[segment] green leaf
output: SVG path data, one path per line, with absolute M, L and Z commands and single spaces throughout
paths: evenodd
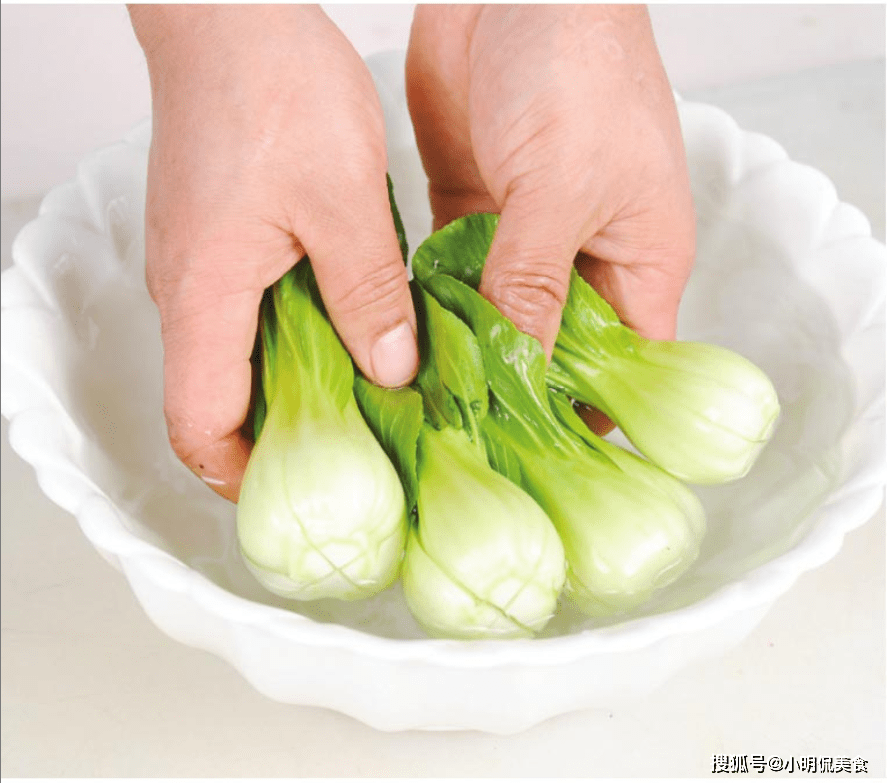
M 285 275 L 273 288 L 275 327 L 273 342 L 276 354 L 272 384 L 265 388 L 266 398 L 270 399 L 284 382 L 308 383 L 327 390 L 329 400 L 341 409 L 351 400 L 354 374 L 352 360 L 330 322 L 321 298 L 310 262 L 307 256 Z
M 324 403 L 329 402 L 342 410 L 351 399 L 354 370 L 351 359 L 328 319 L 307 255 L 276 283 L 264 292 L 260 308 L 261 378 L 258 395 L 254 406 L 253 425 L 254 439 L 259 440 L 273 396 L 283 390 L 289 395 L 297 397 L 302 386 L 328 389 Z
M 390 206 L 397 236 L 403 260 L 405 264 L 407 263 L 409 249 L 405 229 L 395 200 L 393 184 L 391 177 L 387 173 L 386 177 Z
M 354 387 L 356 399 L 364 418 L 395 467 L 403 485 L 408 509 L 412 520 L 415 521 L 418 490 L 417 467 L 417 446 L 420 432 L 424 424 L 423 402 L 421 394 L 413 388 L 388 389 L 377 386 L 357 375 Z
M 738 478 L 746 474 L 774 432 L 780 408 L 776 392 L 766 375 L 745 358 L 722 347 L 689 342 L 645 340 L 622 323 L 614 309 L 573 269 L 552 360 L 545 373 L 545 384 L 607 414 L 646 457 L 676 477 L 698 484 L 720 483 Z M 455 310 L 460 293 L 446 299 L 445 286 L 436 279 L 443 274 L 477 289 L 498 219 L 495 215 L 473 215 L 454 221 L 428 239 L 417 251 L 413 263 L 414 274 L 450 308 Z
M 452 222 L 435 232 L 422 243 L 415 253 L 412 263 L 413 273 L 418 280 L 424 281 L 434 273 L 448 274 L 475 289 L 479 286 L 482 271 L 499 219 L 495 214 L 478 213 L 466 216 Z
M 253 355 L 253 361 L 258 363 L 259 381 L 256 387 L 256 397 L 253 416 L 253 440 L 258 441 L 267 413 L 267 403 L 264 388 L 273 388 L 273 371 L 276 361 L 276 350 L 274 342 L 275 332 L 275 320 L 272 290 L 269 288 L 264 291 L 260 306 L 258 344 Z
M 419 341 L 422 360 L 416 382 L 425 400 L 426 417 L 437 428 L 449 426 L 465 430 L 473 442 L 478 440 L 480 422 L 486 416 L 488 407 L 488 391 L 484 364 L 476 337 L 465 323 L 443 307 L 421 287 L 413 284 L 419 328 Z
M 575 450 L 575 443 L 565 433 L 549 407 L 545 379 L 546 358 L 540 342 L 522 333 L 491 304 L 470 287 L 444 273 L 436 272 L 426 277 L 421 283 L 443 306 L 463 320 L 474 334 L 480 348 L 488 386 L 495 400 L 490 409 L 490 415 L 495 417 L 500 427 L 529 442 L 542 453 L 559 448 L 568 451 Z

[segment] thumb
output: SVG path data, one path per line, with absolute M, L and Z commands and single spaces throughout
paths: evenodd
M 164 348 L 164 406 L 170 443 L 178 457 L 217 493 L 236 503 L 250 451 L 250 444 L 240 431 L 247 416 L 252 384 L 251 356 L 257 327 L 257 316 L 261 291 L 213 291 L 211 282 L 193 275 L 182 279 L 175 295 L 159 300 Z
M 381 386 L 395 388 L 410 384 L 418 369 L 419 359 L 416 338 L 416 321 L 406 267 L 403 261 L 388 198 L 387 185 L 383 177 L 377 188 L 341 204 L 331 220 L 322 222 L 323 230 L 304 232 L 299 236 L 311 260 L 320 293 L 333 324 L 342 341 L 364 375 L 371 381 Z
M 579 248 L 578 231 L 565 230 L 564 216 L 549 209 L 541 210 L 526 200 L 506 202 L 483 270 L 479 291 L 523 332 L 538 339 L 550 361 L 568 291 L 572 265 Z

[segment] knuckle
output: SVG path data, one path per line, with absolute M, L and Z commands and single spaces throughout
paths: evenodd
M 511 266 L 491 275 L 489 279 L 482 282 L 481 292 L 501 310 L 519 329 L 532 331 L 540 321 L 560 312 L 566 300 L 568 285 L 568 281 L 554 265 L 549 266 L 536 264 L 532 266 L 526 265 Z
M 385 193 L 385 178 L 388 167 L 386 143 L 384 133 L 367 133 L 356 128 L 350 136 L 341 138 L 338 143 L 332 144 L 326 154 L 327 164 L 324 171 L 318 172 L 319 176 L 311 183 L 307 183 L 307 191 L 311 194 L 312 200 L 327 200 L 333 207 L 347 204 L 350 198 L 363 193 L 377 192 L 381 188 Z M 356 138 L 360 138 L 359 144 L 352 141 Z
M 400 317 L 403 304 L 408 288 L 407 268 L 399 264 L 389 263 L 367 268 L 343 286 L 338 287 L 329 294 L 328 305 L 340 319 L 355 320 L 364 320 L 370 313 L 374 314 L 388 312 L 397 313 L 396 320 Z
M 336 167 L 335 182 L 325 183 L 325 187 L 332 207 L 345 205 L 351 198 L 358 197 L 362 194 L 377 192 L 385 182 L 386 163 L 384 156 L 380 159 L 379 155 L 367 155 L 364 151 L 357 154 L 344 151 L 336 158 Z

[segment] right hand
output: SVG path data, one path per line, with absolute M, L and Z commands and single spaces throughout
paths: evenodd
M 160 313 L 164 351 L 164 405 L 171 444 L 179 458 L 221 495 L 236 501 L 251 445 L 241 432 L 248 413 L 252 379 L 251 357 L 262 293 L 308 253 L 331 321 L 359 367 L 370 380 L 387 387 L 410 383 L 418 366 L 415 315 L 389 205 L 386 184 L 387 165 L 383 117 L 371 76 L 358 54 L 318 6 L 132 6 L 132 24 L 148 61 L 153 101 L 153 132 L 149 160 L 146 229 L 147 282 Z
M 575 260 L 579 273 L 613 306 L 624 323 L 650 339 L 674 339 L 680 298 L 692 265 L 695 249 L 695 219 L 685 155 L 674 98 L 657 50 L 647 10 L 642 6 L 595 4 L 565 5 L 420 5 L 416 9 L 407 57 L 407 95 L 437 227 L 470 212 L 498 212 L 501 216 L 478 289 L 523 331 L 537 338 L 550 359 Z

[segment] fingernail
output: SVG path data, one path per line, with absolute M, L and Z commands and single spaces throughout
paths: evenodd
M 415 336 L 409 324 L 405 321 L 378 339 L 371 351 L 371 364 L 375 381 L 382 386 L 396 388 L 408 384 L 416 373 L 418 366 L 418 355 Z

